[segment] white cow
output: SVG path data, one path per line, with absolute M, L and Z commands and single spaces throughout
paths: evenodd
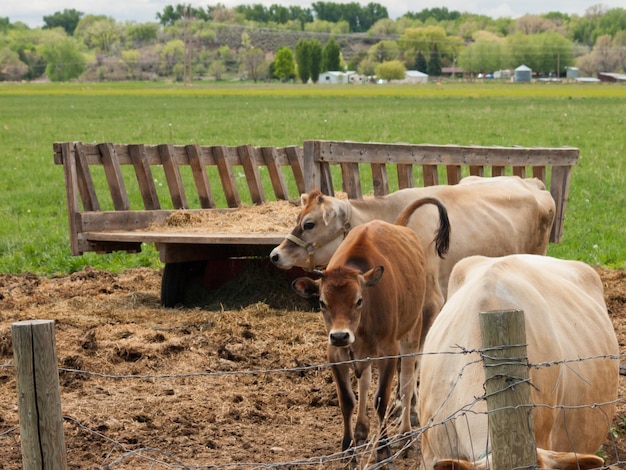
M 489 457 L 488 428 L 485 400 L 474 400 L 483 395 L 485 377 L 478 354 L 449 354 L 459 351 L 458 346 L 471 350 L 482 347 L 478 312 L 515 309 L 524 311 L 529 362 L 535 364 L 557 361 L 557 365 L 530 369 L 532 403 L 544 405 L 533 409 L 534 428 L 540 468 L 565 469 L 587 469 L 602 466 L 602 459 L 593 455 L 608 436 L 618 391 L 619 351 L 616 336 L 605 305 L 601 280 L 592 268 L 580 262 L 533 255 L 512 255 L 499 258 L 476 256 L 462 260 L 455 267 L 450 278 L 448 299 L 427 336 L 423 350 L 418 408 L 421 424 L 427 428 L 422 437 L 423 462 L 427 470 L 459 469 L 464 470 L 487 468 Z M 594 358 L 576 362 L 560 363 L 580 358 Z M 464 406 L 466 412 L 449 419 Z

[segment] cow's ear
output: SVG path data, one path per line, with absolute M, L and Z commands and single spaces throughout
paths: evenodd
M 363 275 L 365 279 L 365 283 L 366 287 L 371 287 L 376 285 L 381 279 L 384 272 L 384 266 L 379 265 L 364 273 Z
M 561 470 L 587 470 L 600 468 L 605 464 L 602 458 L 592 454 L 578 454 L 571 452 L 559 452 L 542 449 L 537 449 L 538 464 L 539 468 L 547 468 Z
M 309 195 L 308 193 L 303 193 L 300 198 L 301 205 L 302 207 L 306 207 L 307 203 L 308 203 Z
M 335 208 L 333 207 L 332 203 L 322 204 L 322 214 L 323 220 L 326 225 L 329 225 L 337 213 Z
M 319 296 L 319 282 L 307 277 L 302 277 L 294 280 L 291 285 L 293 290 L 298 294 L 305 298 L 310 298 L 315 296 Z
M 473 464 L 467 461 L 463 460 L 458 460 L 447 459 L 436 462 L 433 467 L 434 470 L 474 470 L 475 468 Z

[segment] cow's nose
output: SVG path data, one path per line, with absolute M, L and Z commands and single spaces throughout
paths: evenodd
M 279 262 L 280 258 L 279 254 L 273 250 L 270 254 L 270 260 L 275 264 L 277 264 Z
M 349 345 L 350 334 L 346 331 L 337 331 L 339 332 L 334 332 L 329 335 L 330 344 L 334 346 L 343 347 Z

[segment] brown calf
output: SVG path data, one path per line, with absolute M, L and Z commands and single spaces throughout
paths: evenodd
M 369 433 L 369 422 L 366 411 L 373 362 L 378 365 L 379 379 L 374 401 L 379 421 L 380 433 L 378 455 L 379 461 L 391 455 L 386 436 L 385 418 L 397 362 L 397 356 L 401 355 L 399 381 L 403 406 L 400 433 L 410 432 L 410 402 L 416 387 L 416 354 L 420 349 L 423 319 L 422 313 L 426 284 L 422 244 L 413 229 L 377 220 L 353 228 L 332 257 L 326 269 L 318 280 L 302 277 L 293 282 L 294 291 L 305 297 L 320 296 L 320 306 L 328 333 L 328 358 L 331 363 L 344 423 L 342 450 L 347 450 L 366 441 Z M 436 204 L 442 212 L 441 224 L 436 241 L 437 246 L 447 247 L 449 230 L 445 209 L 438 200 L 429 198 L 420 204 L 411 204 L 410 211 L 425 203 Z M 355 397 L 350 383 L 349 368 L 353 368 L 358 379 L 359 397 L 357 419 L 354 434 L 351 427 L 351 419 L 355 406 Z M 372 362 L 368 358 L 381 358 Z M 407 216 L 401 222 L 406 223 Z

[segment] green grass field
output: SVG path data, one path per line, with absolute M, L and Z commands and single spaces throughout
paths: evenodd
M 189 87 L 159 83 L 96 84 L 0 84 L 0 272 L 11 273 L 66 274 L 88 265 L 115 271 L 135 266 L 160 266 L 157 253 L 149 246 L 139 255 L 118 254 L 70 256 L 63 170 L 53 163 L 52 142 L 69 141 L 160 144 L 159 143 L 214 145 L 300 145 L 308 139 L 474 145 L 578 147 L 581 153 L 579 165 L 574 168 L 562 243 L 550 247 L 549 254 L 613 268 L 626 268 L 626 199 L 625 195 L 626 127 L 626 86 L 602 84 L 460 84 L 333 86 L 222 84 L 195 84 Z

